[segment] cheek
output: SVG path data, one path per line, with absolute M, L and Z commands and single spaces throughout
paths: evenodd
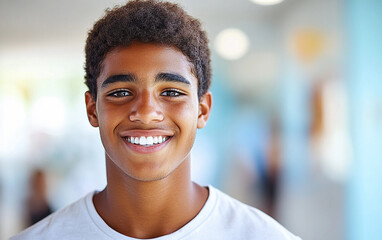
M 195 138 L 197 126 L 198 112 L 198 105 L 191 102 L 180 104 L 175 104 L 170 108 L 168 110 L 168 116 L 171 116 L 172 120 L 177 126 L 180 132 L 179 138 L 184 140 L 178 143 L 181 143 L 180 149 L 186 148 L 188 152 L 193 145 Z
M 198 109 L 196 104 L 191 102 L 185 102 L 183 103 L 178 103 L 167 107 L 166 111 L 169 116 L 176 121 L 179 126 L 180 124 L 181 130 L 190 129 L 196 128 L 197 121 L 198 115 Z
M 98 116 L 99 124 L 102 125 L 107 128 L 108 127 L 112 127 L 113 122 L 117 122 L 120 119 L 124 117 L 124 113 L 126 113 L 126 111 L 123 111 L 123 108 L 109 104 L 99 104 L 97 107 L 97 112 L 102 114 L 99 114 Z
M 104 104 L 99 104 L 97 107 L 97 112 L 102 114 L 98 114 L 98 118 L 99 128 L 101 139 L 105 146 L 111 139 L 112 134 L 114 134 L 114 130 L 118 124 L 124 116 L 124 114 L 122 110 L 121 112 L 121 108 L 117 108 L 110 105 Z M 106 141 L 106 139 L 110 140 Z

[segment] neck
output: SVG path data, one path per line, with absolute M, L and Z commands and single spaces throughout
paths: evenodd
M 170 175 L 162 179 L 153 181 L 141 181 L 130 177 L 118 170 L 116 165 L 109 159 L 106 160 L 108 185 L 105 189 L 94 197 L 94 203 L 97 211 L 107 224 L 115 230 L 127 236 L 138 238 L 153 238 L 169 234 L 179 229 L 196 216 L 203 206 L 208 196 L 208 191 L 191 181 L 190 174 L 190 158 L 183 161 Z

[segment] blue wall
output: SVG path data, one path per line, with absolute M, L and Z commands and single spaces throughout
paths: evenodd
M 352 170 L 347 193 L 347 239 L 355 240 L 372 239 L 382 239 L 382 0 L 348 0 L 347 17 L 348 54 L 347 79 L 349 79 L 350 109 L 351 128 L 354 151 Z

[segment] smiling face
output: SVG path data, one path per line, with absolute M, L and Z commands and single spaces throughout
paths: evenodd
M 107 161 L 111 161 L 126 175 L 136 180 L 149 181 L 165 178 L 185 160 L 189 159 L 190 151 L 195 140 L 196 129 L 204 127 L 209 115 L 211 104 L 211 92 L 207 93 L 198 101 L 198 82 L 191 70 L 191 65 L 183 54 L 175 48 L 154 44 L 134 43 L 128 47 L 118 48 L 108 53 L 104 60 L 100 76 L 97 80 L 97 97 L 96 102 L 88 91 L 85 96 L 89 121 L 95 127 L 99 127 L 101 139 L 106 152 Z

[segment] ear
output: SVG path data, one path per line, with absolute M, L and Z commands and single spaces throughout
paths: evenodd
M 90 123 L 93 127 L 97 127 L 99 126 L 98 122 L 98 118 L 96 108 L 96 101 L 89 91 L 88 90 L 85 94 L 85 97 L 86 107 L 88 119 Z
M 210 91 L 208 91 L 202 96 L 199 102 L 199 112 L 197 124 L 197 128 L 199 129 L 204 128 L 207 123 L 210 113 L 212 105 L 212 95 Z

